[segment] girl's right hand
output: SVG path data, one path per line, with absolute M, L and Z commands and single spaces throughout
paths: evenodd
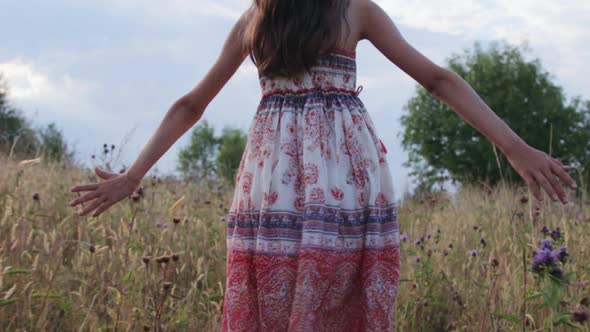
M 525 181 L 534 195 L 538 200 L 542 200 L 543 196 L 539 189 L 535 180 L 547 193 L 555 202 L 559 199 L 565 204 L 568 202 L 568 198 L 559 181 L 560 179 L 573 189 L 577 187 L 575 182 L 567 172 L 572 168 L 563 164 L 558 160 L 539 150 L 535 149 L 528 145 L 523 144 L 505 154 L 512 166 Z

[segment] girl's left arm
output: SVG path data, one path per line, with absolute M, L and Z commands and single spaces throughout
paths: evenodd
M 104 211 L 124 198 L 132 194 L 148 171 L 177 140 L 200 119 L 209 104 L 234 74 L 247 56 L 247 52 L 242 49 L 242 35 L 247 22 L 247 10 L 235 24 L 231 30 L 215 63 L 202 80 L 190 91 L 175 101 L 165 115 L 159 126 L 139 155 L 127 171 L 121 174 L 107 173 L 97 168 L 96 173 L 106 181 L 99 183 L 75 186 L 71 188 L 71 192 L 90 191 L 84 195 L 69 202 L 73 206 L 94 199 L 94 202 L 81 211 L 79 215 L 84 215 L 98 207 L 92 216 L 97 216 Z

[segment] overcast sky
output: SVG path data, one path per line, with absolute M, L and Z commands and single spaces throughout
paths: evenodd
M 55 121 L 70 143 L 75 145 L 79 159 L 91 162 L 90 154 L 101 154 L 103 142 L 120 146 L 127 136 L 129 140 L 122 150 L 122 164 L 130 165 L 159 124 L 171 104 L 198 83 L 217 57 L 227 33 L 250 1 L 226 0 L 85 0 L 24 1 L 2 1 L 0 9 L 0 71 L 8 82 L 11 102 L 39 127 Z M 563 87 L 568 99 L 578 94 L 590 99 L 590 70 L 587 64 L 590 54 L 590 0 L 508 0 L 488 1 L 382 0 L 377 2 L 386 10 L 408 42 L 434 62 L 442 66 L 451 55 L 473 47 L 476 39 L 486 46 L 492 41 L 503 39 L 518 45 L 526 39 L 532 51 L 527 57 L 540 59 L 545 69 L 554 75 L 554 81 Z M 397 198 L 415 186 L 402 165 L 407 159 L 407 153 L 401 149 L 401 129 L 399 118 L 417 83 L 383 56 L 368 41 L 362 41 L 357 50 L 358 75 L 357 84 L 364 87 L 361 96 L 387 149 Z M 248 58 L 237 73 L 205 111 L 204 116 L 220 133 L 223 126 L 232 126 L 247 131 L 259 101 L 260 91 L 256 69 Z M 174 173 L 178 150 L 187 144 L 190 136 L 189 130 L 155 165 L 150 172 Z

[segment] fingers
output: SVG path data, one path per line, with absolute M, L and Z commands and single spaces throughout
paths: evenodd
M 98 188 L 99 184 L 95 183 L 91 184 L 85 185 L 80 185 L 72 187 L 69 189 L 73 192 L 88 191 L 95 190 Z
M 556 177 L 551 168 L 546 168 L 548 169 L 543 169 L 543 173 L 548 180 L 557 196 L 561 199 L 562 203 L 566 204 L 568 200 L 567 195 L 563 189 L 560 183 L 558 178 Z
M 542 171 L 536 171 L 533 175 L 535 179 L 540 185 L 554 201 L 559 199 L 552 185 Z
M 106 201 L 107 201 L 108 198 L 103 196 L 104 197 L 97 198 L 93 203 L 82 210 L 79 214 L 81 216 L 82 216 L 93 210 L 99 206 Z
M 97 191 L 93 191 L 95 192 L 88 193 L 71 201 L 70 200 L 70 205 L 73 206 L 75 206 L 81 203 L 88 201 L 97 197 L 101 195 L 101 193 Z
M 106 210 L 107 209 L 112 205 L 114 204 L 113 202 L 106 200 L 108 201 L 103 202 L 99 207 L 92 215 L 92 217 L 96 217 Z
M 543 200 L 543 196 L 540 191 L 532 176 L 527 174 L 528 175 L 523 176 L 523 177 L 527 184 L 530 190 L 536 198 L 537 200 L 541 201 Z
M 552 165 L 551 169 L 554 174 L 558 176 L 561 180 L 568 184 L 571 188 L 575 188 L 577 187 L 575 181 L 566 171 L 558 166 Z
M 96 174 L 103 179 L 107 180 L 113 177 L 114 176 L 116 176 L 116 174 L 104 171 L 101 169 L 97 167 L 95 169 Z

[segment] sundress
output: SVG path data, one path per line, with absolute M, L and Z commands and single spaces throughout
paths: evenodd
M 226 278 L 221 331 L 394 331 L 395 321 L 395 303 L 398 287 L 400 261 L 399 232 L 392 180 L 386 156 L 387 152 L 364 105 L 358 96 L 362 87 L 356 87 L 356 51 L 338 50 L 321 55 L 312 69 L 299 77 L 272 79 L 259 74 L 262 97 L 249 129 L 245 149 L 236 174 L 233 200 L 227 214 L 227 247 Z

